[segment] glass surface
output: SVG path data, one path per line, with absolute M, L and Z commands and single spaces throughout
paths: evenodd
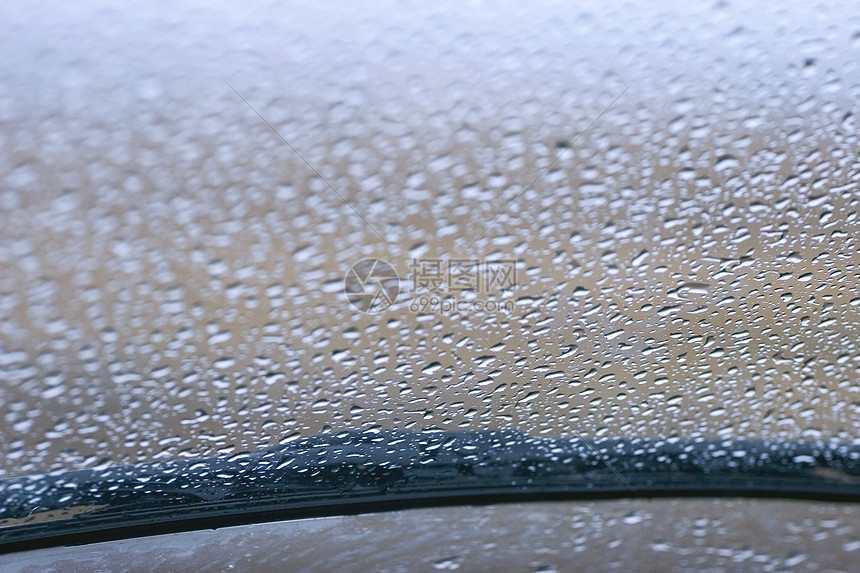
M 860 167 L 857 120 L 860 91 L 860 10 L 856 4 L 753 6 L 717 1 L 694 7 L 679 3 L 365 3 L 294 2 L 258 5 L 180 2 L 98 3 L 38 5 L 18 1 L 0 10 L 0 478 L 222 456 L 274 447 L 331 431 L 514 430 L 533 437 L 825 441 L 857 447 L 860 436 Z

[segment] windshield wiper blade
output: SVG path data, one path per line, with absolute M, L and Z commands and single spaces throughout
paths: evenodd
M 515 431 L 431 432 L 376 431 L 321 434 L 276 447 L 228 457 L 154 463 L 1 480 L 0 488 L 0 552 L 61 543 L 73 543 L 289 518 L 396 509 L 446 503 L 486 503 L 507 500 L 641 496 L 767 496 L 860 501 L 860 445 L 833 441 L 797 442 L 751 440 L 657 439 L 606 439 L 587 442 L 578 438 L 534 438 Z

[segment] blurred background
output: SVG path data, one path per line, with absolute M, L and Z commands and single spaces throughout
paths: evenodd
M 860 96 L 860 8 L 849 3 L 746 7 L 743 3 L 468 3 L 291 3 L 132 2 L 119 9 L 89 0 L 83 4 L 17 2 L 0 7 L 0 464 L 2 476 L 241 452 L 325 431 L 349 429 L 517 429 L 532 435 L 758 437 L 855 440 L 860 422 L 860 251 L 860 163 L 856 123 Z M 453 295 L 514 303 L 512 311 L 417 312 L 410 308 L 410 262 L 419 259 L 516 260 L 517 285 L 502 291 Z M 373 316 L 350 306 L 342 287 L 350 267 L 369 257 L 389 262 L 404 286 L 394 305 Z

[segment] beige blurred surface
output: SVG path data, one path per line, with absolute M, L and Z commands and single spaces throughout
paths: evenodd
M 0 8 L 0 400 L 0 476 L 243 451 L 332 428 L 462 429 L 515 428 L 534 435 L 720 436 L 857 439 L 860 422 L 860 322 L 858 108 L 858 12 L 856 7 L 767 7 L 591 4 L 342 6 L 316 2 L 239 7 L 175 2 L 110 7 L 89 3 L 40 7 L 20 3 Z M 411 258 L 517 259 L 518 287 L 507 293 L 478 293 L 477 300 L 512 300 L 513 312 L 415 313 L 409 291 L 383 313 L 368 317 L 349 306 L 341 287 L 350 266 L 371 256 L 391 262 L 408 290 Z M 334 192 L 235 94 L 226 81 L 338 191 Z

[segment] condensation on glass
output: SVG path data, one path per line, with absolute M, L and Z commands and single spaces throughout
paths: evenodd
M 0 8 L 0 414 L 0 476 L 244 452 L 331 429 L 516 429 L 532 435 L 739 437 L 853 440 L 860 429 L 860 253 L 860 166 L 858 140 L 860 21 L 856 6 L 743 7 L 719 1 L 703 7 L 528 4 L 525 8 L 486 5 L 326 6 L 324 2 L 256 8 L 175 2 L 114 8 L 94 2 L 42 9 L 24 3 Z M 414 261 L 514 261 L 516 285 L 445 294 L 461 306 L 415 306 Z M 401 279 L 396 302 L 373 315 L 354 308 L 344 294 L 344 280 L 356 262 L 386 260 Z

